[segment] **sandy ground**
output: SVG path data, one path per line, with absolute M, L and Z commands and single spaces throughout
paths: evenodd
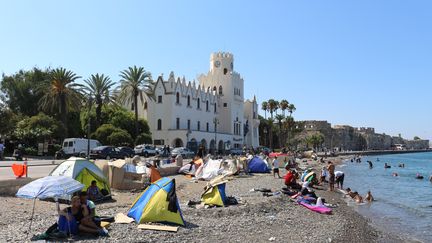
M 188 224 L 176 233 L 138 230 L 135 223 L 126 225 L 112 224 L 109 229 L 110 237 L 106 238 L 87 237 L 74 239 L 83 241 L 96 242 L 243 242 L 247 241 L 262 242 L 274 241 L 279 242 L 402 242 L 407 241 L 379 231 L 373 228 L 366 219 L 358 214 L 343 201 L 340 194 L 328 192 L 324 190 L 316 190 L 317 195 L 325 198 L 327 202 L 339 205 L 333 211 L 332 215 L 322 215 L 311 211 L 291 201 L 284 194 L 265 198 L 260 192 L 251 192 L 251 188 L 269 188 L 273 190 L 280 190 L 283 185 L 283 179 L 275 179 L 269 174 L 257 175 L 234 177 L 227 185 L 226 191 L 228 196 L 234 196 L 241 199 L 239 205 L 220 208 L 197 209 L 186 206 L 188 200 L 199 200 L 206 182 L 194 183 L 189 179 L 181 175 L 176 175 L 177 192 L 184 218 Z M 27 238 L 33 201 L 10 197 L 0 197 L 0 242 L 24 242 L 33 235 L 43 232 L 56 221 L 55 204 L 50 202 L 36 201 L 35 213 L 32 227 Z M 116 201 L 97 205 L 98 215 L 113 216 L 120 212 L 126 213 L 131 204 L 140 192 L 113 191 L 113 196 Z M 281 170 L 282 174 L 286 171 Z

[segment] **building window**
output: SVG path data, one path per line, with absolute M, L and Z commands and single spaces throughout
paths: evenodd
M 213 88 L 214 93 L 215 92 L 217 92 L 217 89 L 215 85 Z
M 190 95 L 188 95 L 187 98 L 187 106 L 190 107 Z
M 189 120 L 187 120 L 187 129 L 190 130 L 191 128 L 190 129 L 191 121 Z
M 162 96 L 158 96 L 158 103 L 162 103 Z
M 176 104 L 179 104 L 180 102 L 180 95 L 178 91 L 176 94 Z
M 227 107 L 227 103 L 223 103 L 225 104 L 222 106 Z
M 228 71 L 227 68 L 224 68 L 224 75 L 226 75 Z
M 209 123 L 207 121 L 206 126 L 206 131 L 209 132 Z
M 209 111 L 209 101 L 206 101 L 206 111 Z
M 214 113 L 218 112 L 217 111 L 217 107 L 215 102 L 214 107 Z
M 180 118 L 176 118 L 176 129 L 180 129 Z
M 200 131 L 200 121 L 198 121 L 197 124 L 197 130 Z
M 222 95 L 224 93 L 222 92 L 223 90 L 222 86 L 219 86 L 219 95 Z
M 162 130 L 162 120 L 160 119 L 158 119 L 157 124 L 157 130 Z
M 200 98 L 198 98 L 197 101 L 197 109 L 200 109 Z
M 144 106 L 144 110 L 148 109 L 148 103 L 149 102 L 145 101 Z

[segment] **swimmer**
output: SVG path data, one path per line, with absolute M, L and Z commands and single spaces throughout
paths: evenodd
M 416 179 L 424 179 L 424 178 L 421 174 L 417 173 L 416 175 Z
M 373 167 L 373 165 L 371 161 L 367 161 L 367 162 L 369 165 L 369 169 L 372 169 Z
M 394 172 L 393 171 L 392 176 L 397 177 L 398 175 L 398 173 Z
M 354 192 L 353 195 L 354 195 L 353 199 L 358 203 L 363 203 L 363 199 L 359 194 L 358 192 Z
M 386 163 L 385 163 L 384 167 L 385 169 L 390 168 L 392 167 Z
M 368 191 L 368 192 L 365 197 L 365 201 L 370 202 L 374 201 L 374 197 L 372 196 L 371 191 Z

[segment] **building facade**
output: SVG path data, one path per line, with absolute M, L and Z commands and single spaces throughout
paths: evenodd
M 145 98 L 144 103 L 139 102 L 137 107 L 139 116 L 147 120 L 149 124 L 154 144 L 159 145 L 169 145 L 173 147 L 186 147 L 188 142 L 203 146 L 210 152 L 216 151 L 221 152 L 233 149 L 240 149 L 244 146 L 253 147 L 259 147 L 259 138 L 258 129 L 259 123 L 257 102 L 255 97 L 251 100 L 244 100 L 244 81 L 240 74 L 234 71 L 234 58 L 231 53 L 217 52 L 210 55 L 210 69 L 207 74 L 201 74 L 198 78 L 198 82 L 188 81 L 184 78 L 176 77 L 172 71 L 166 81 L 160 75 L 154 85 L 154 99 Z M 128 109 L 133 110 L 133 105 L 125 104 Z

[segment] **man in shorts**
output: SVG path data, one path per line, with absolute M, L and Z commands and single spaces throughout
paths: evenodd
M 330 161 L 328 161 L 328 164 L 327 169 L 329 173 L 329 191 L 334 191 L 335 177 L 335 168 L 334 164 Z
M 281 177 L 279 173 L 279 162 L 277 158 L 278 157 L 275 157 L 272 163 L 273 165 L 273 174 L 274 178 L 277 173 L 278 177 L 278 178 L 282 178 Z

